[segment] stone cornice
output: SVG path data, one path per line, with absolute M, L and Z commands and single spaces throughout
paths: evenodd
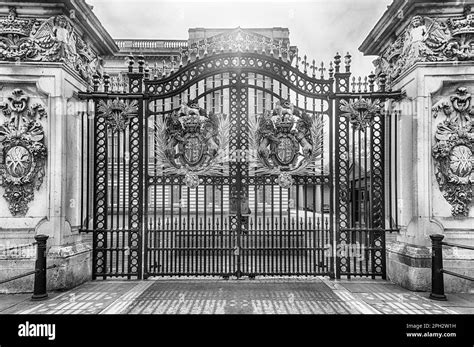
M 104 55 L 113 54 L 119 50 L 119 49 L 114 40 L 107 31 L 102 25 L 98 18 L 94 14 L 91 7 L 83 0 L 70 0 L 66 1 L 71 4 L 71 6 L 78 10 L 76 10 L 77 16 L 77 21 L 83 25 L 87 30 L 89 36 L 94 46 L 96 46 L 100 55 Z

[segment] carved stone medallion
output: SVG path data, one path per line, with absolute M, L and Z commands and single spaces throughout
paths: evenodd
M 8 99 L 8 104 L 1 105 L 2 113 L 7 119 L 0 127 L 0 142 L 3 148 L 1 155 L 0 168 L 0 185 L 5 188 L 4 198 L 9 202 L 10 213 L 15 216 L 24 216 L 28 210 L 28 203 L 34 199 L 34 189 L 40 189 L 45 173 L 45 162 L 47 151 L 44 142 L 44 133 L 42 125 L 38 120 L 47 115 L 44 108 L 38 104 L 28 107 L 29 99 L 21 89 L 15 89 Z
M 452 206 L 452 216 L 467 216 L 469 212 L 469 205 L 472 200 L 472 186 L 474 182 L 474 123 L 472 117 L 474 114 L 474 110 L 471 104 L 471 96 L 465 87 L 459 87 L 456 92 L 448 98 L 444 98 L 433 106 L 433 111 L 435 118 L 442 112 L 446 118 L 438 124 L 435 136 L 436 143 L 433 147 L 433 156 L 436 161 L 436 177 L 439 185 L 444 197 Z

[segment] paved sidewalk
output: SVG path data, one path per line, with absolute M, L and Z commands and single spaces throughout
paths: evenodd
M 474 294 L 447 294 L 448 302 L 440 302 L 427 299 L 429 293 L 408 291 L 389 282 L 380 280 L 330 280 L 326 278 L 287 278 L 289 279 L 235 280 L 207 279 L 162 279 L 142 281 L 132 281 L 114 280 L 89 282 L 65 292 L 52 292 L 47 300 L 39 302 L 30 301 L 31 294 L 9 295 L 0 295 L 0 314 L 234 314 L 459 314 L 474 314 Z

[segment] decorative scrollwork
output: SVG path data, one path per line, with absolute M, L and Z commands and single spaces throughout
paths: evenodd
M 321 159 L 323 142 L 323 130 L 324 122 L 319 118 L 314 119 L 306 113 L 301 113 L 287 100 L 277 102 L 274 110 L 265 112 L 254 119 L 250 118 L 249 131 L 249 140 L 251 148 L 250 157 L 256 175 L 279 175 L 278 184 L 284 188 L 290 187 L 293 183 L 292 175 L 312 175 L 320 173 L 316 162 Z
M 179 110 L 165 116 L 164 121 L 160 119 L 155 124 L 155 151 L 158 162 L 160 175 L 184 175 L 186 185 L 191 188 L 199 186 L 199 175 L 210 175 L 218 176 L 223 174 L 222 164 L 229 161 L 227 151 L 228 146 L 230 125 L 228 117 L 224 115 L 218 115 L 200 108 L 196 100 L 191 100 L 187 104 L 183 104 Z
M 366 100 L 361 97 L 357 100 L 348 102 L 348 101 L 342 99 L 340 102 L 340 110 L 345 113 L 340 114 L 345 117 L 349 118 L 349 122 L 354 126 L 356 130 L 365 131 L 365 129 L 371 125 L 375 114 L 380 112 L 381 108 L 380 100 Z
M 436 143 L 433 147 L 432 153 L 436 161 L 436 177 L 439 185 L 444 197 L 452 206 L 452 216 L 467 216 L 469 212 L 469 205 L 472 200 L 472 186 L 474 183 L 474 124 L 472 117 L 474 114 L 474 109 L 471 105 L 471 96 L 465 87 L 459 87 L 454 95 L 443 99 L 434 105 L 432 109 L 435 118 L 442 111 L 447 118 L 438 125 L 435 135 Z
M 47 150 L 44 144 L 44 133 L 42 125 L 37 119 L 46 116 L 46 111 L 41 105 L 37 104 L 28 107 L 29 99 L 21 89 L 15 89 L 8 99 L 8 103 L 1 106 L 2 113 L 8 118 L 0 127 L 0 141 L 2 148 L 0 167 L 0 185 L 5 188 L 4 198 L 9 202 L 9 208 L 13 216 L 19 215 L 24 216 L 28 210 L 28 203 L 34 199 L 34 189 L 38 190 L 42 184 L 45 173 L 45 160 L 47 156 Z
M 145 85 L 145 91 L 151 95 L 158 95 L 162 97 L 175 95 L 180 92 L 185 90 L 190 83 L 197 83 L 207 77 L 210 70 L 217 74 L 229 72 L 238 67 L 244 72 L 255 72 L 278 79 L 283 83 L 299 94 L 309 97 L 314 97 L 314 94 L 322 95 L 328 95 L 331 90 L 332 81 L 328 79 L 318 79 L 314 77 L 310 77 L 296 68 L 285 62 L 273 57 L 250 52 L 242 53 L 221 53 L 204 58 L 193 62 L 183 67 L 180 73 L 174 74 L 162 79 L 147 81 Z
M 127 103 L 116 98 L 116 99 L 106 101 L 100 100 L 98 110 L 100 114 L 105 115 L 106 123 L 113 133 L 123 131 L 127 126 L 131 117 L 138 112 L 137 100 Z

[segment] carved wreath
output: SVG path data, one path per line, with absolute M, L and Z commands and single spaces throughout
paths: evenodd
M 155 126 L 155 154 L 158 164 L 157 170 L 159 174 L 168 175 L 184 175 L 186 185 L 191 188 L 199 186 L 199 175 L 205 175 L 218 176 L 223 174 L 223 164 L 229 161 L 227 150 L 228 146 L 230 125 L 228 117 L 208 112 L 198 106 L 194 100 L 182 105 L 179 109 L 165 116 L 164 120 L 158 119 Z
M 322 157 L 323 145 L 323 131 L 324 123 L 321 118 L 313 118 L 305 113 L 301 113 L 287 100 L 277 102 L 274 110 L 265 112 L 254 119 L 250 118 L 249 125 L 250 161 L 256 175 L 278 175 L 278 182 L 282 187 L 287 188 L 291 186 L 293 182 L 292 175 L 308 175 L 321 174 L 319 163 Z
M 4 198 L 9 202 L 9 209 L 12 215 L 24 216 L 28 210 L 28 203 L 34 199 L 34 189 L 38 190 L 42 184 L 45 173 L 45 160 L 47 156 L 47 151 L 44 142 L 44 133 L 42 125 L 38 120 L 47 115 L 45 109 L 38 104 L 28 107 L 29 99 L 21 89 L 15 89 L 8 99 L 8 103 L 1 106 L 2 113 L 8 118 L 0 127 L 0 142 L 3 148 L 0 163 L 0 185 L 5 188 Z

